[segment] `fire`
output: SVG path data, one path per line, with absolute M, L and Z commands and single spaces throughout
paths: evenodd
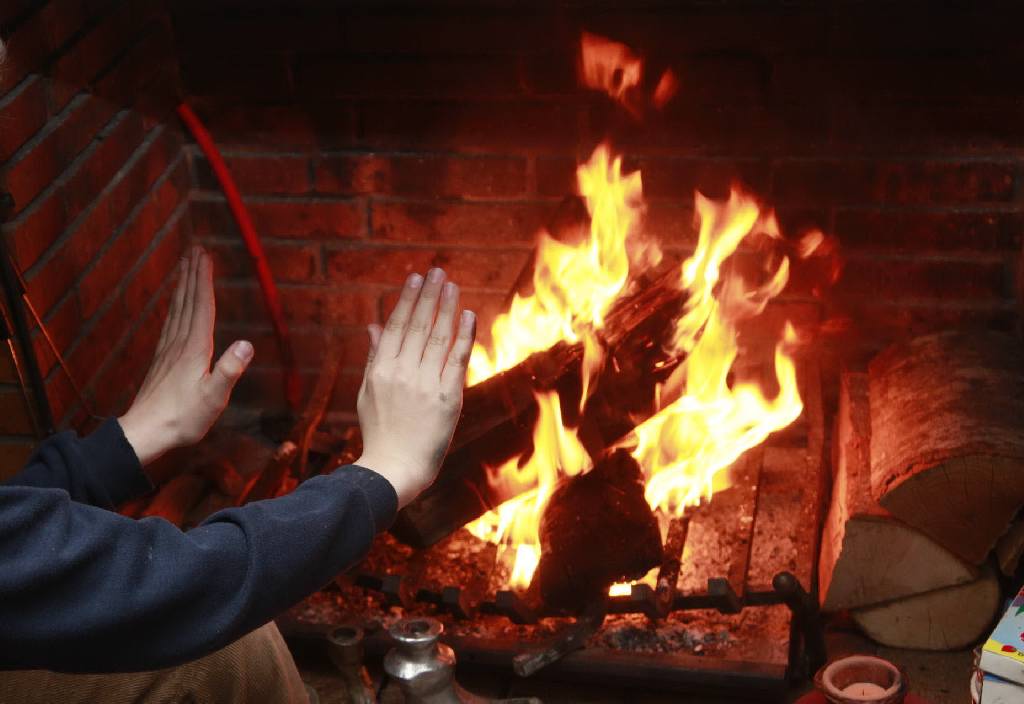
M 514 567 L 509 582 L 512 587 L 527 587 L 540 558 L 538 530 L 546 503 L 560 478 L 580 474 L 590 468 L 590 458 L 575 435 L 565 429 L 562 422 L 559 398 L 555 392 L 537 395 L 539 415 L 534 431 L 534 451 L 520 467 L 521 458 L 514 458 L 495 470 L 489 471 L 489 482 L 508 496 L 527 489 L 524 493 L 498 507 L 466 527 L 477 537 L 497 544 L 503 554 L 499 554 L 499 560 L 511 556 Z
M 545 231 L 539 234 L 532 296 L 515 295 L 508 311 L 498 316 L 491 329 L 492 349 L 477 343 L 470 360 L 468 376 L 470 386 L 513 366 L 535 352 L 547 349 L 559 341 L 584 342 L 587 353 L 583 364 L 592 373 L 600 364 L 600 348 L 593 335 L 602 325 L 604 313 L 624 288 L 630 269 L 630 254 L 627 243 L 639 224 L 642 213 L 642 186 L 639 172 L 623 175 L 620 157 L 612 158 L 608 145 L 599 145 L 587 163 L 579 168 L 577 174 L 579 193 L 584 199 L 591 218 L 589 237 L 581 243 L 562 243 Z M 649 259 L 658 255 L 646 249 L 644 256 Z
M 716 202 L 696 193 L 695 208 L 699 237 L 695 252 L 680 266 L 678 283 L 689 295 L 676 320 L 667 355 L 683 360 L 657 392 L 657 412 L 621 441 L 639 462 L 646 477 L 646 499 L 651 508 L 673 516 L 723 487 L 723 470 L 773 432 L 790 424 L 803 412 L 791 349 L 797 336 L 788 322 L 775 346 L 773 396 L 767 396 L 759 381 L 731 380 L 740 350 L 737 323 L 758 316 L 788 282 L 789 266 L 776 218 L 752 197 L 734 188 L 726 201 Z M 532 294 L 516 294 L 509 308 L 492 325 L 490 347 L 477 343 L 470 362 L 469 379 L 473 385 L 561 341 L 584 344 L 583 402 L 604 359 L 599 334 L 610 306 L 623 294 L 630 279 L 661 262 L 661 250 L 642 233 L 643 206 L 641 173 L 622 174 L 622 161 L 603 143 L 577 171 L 578 187 L 591 219 L 588 238 L 581 242 L 564 244 L 543 230 L 539 235 Z M 573 431 L 563 426 L 559 396 L 551 392 L 538 395 L 539 415 L 534 431 L 534 451 L 489 471 L 489 482 L 498 495 L 515 496 L 466 527 L 477 537 L 499 545 L 499 558 L 513 562 L 510 587 L 527 587 L 540 559 L 539 525 L 546 503 L 560 480 L 588 471 L 593 463 Z M 625 46 L 591 35 L 583 35 L 583 78 L 588 85 L 606 90 L 616 100 L 639 81 L 642 64 Z M 768 244 L 764 267 L 757 277 L 739 275 L 730 265 L 732 255 L 744 243 Z M 813 233 L 791 250 L 808 257 L 824 241 L 822 233 Z

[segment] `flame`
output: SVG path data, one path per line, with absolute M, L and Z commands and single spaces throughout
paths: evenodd
M 540 558 L 539 524 L 546 503 L 561 477 L 578 475 L 590 468 L 590 458 L 574 433 L 566 431 L 562 423 L 560 401 L 555 391 L 537 395 L 539 415 L 534 431 L 534 451 L 520 467 L 520 458 L 514 458 L 489 473 L 490 484 L 506 495 L 513 495 L 524 489 L 528 490 L 478 519 L 467 526 L 471 533 L 482 540 L 493 542 L 499 546 L 499 559 L 506 559 L 510 553 L 514 564 L 509 582 L 512 587 L 527 587 Z
M 532 294 L 527 296 L 516 293 L 508 311 L 498 316 L 491 328 L 492 348 L 476 343 L 469 364 L 468 379 L 470 386 L 514 366 L 534 352 L 544 350 L 561 341 L 584 342 L 585 381 L 590 379 L 600 365 L 601 348 L 593 334 L 603 325 L 603 317 L 626 283 L 630 268 L 630 253 L 626 243 L 638 225 L 642 214 L 642 186 L 639 171 L 623 175 L 620 157 L 612 158 L 609 145 L 603 144 L 595 149 L 589 161 L 577 170 L 578 190 L 584 200 L 591 219 L 588 239 L 578 244 L 564 244 L 543 230 L 539 236 Z M 649 246 L 642 254 L 647 259 L 658 258 Z M 634 256 L 641 256 L 639 245 Z
M 770 299 L 782 292 L 788 279 L 789 261 L 783 257 L 761 286 L 748 286 L 738 274 L 722 279 L 722 264 L 748 236 L 760 235 L 779 240 L 779 228 L 773 214 L 763 212 L 754 199 L 734 188 L 727 202 L 717 203 L 697 194 L 695 201 L 699 233 L 697 249 L 681 268 L 681 284 L 691 293 L 684 312 L 677 322 L 674 339 L 675 352 L 687 357 L 660 390 L 661 398 L 678 397 L 634 430 L 632 442 L 637 442 L 633 454 L 647 475 L 646 497 L 650 506 L 675 514 L 713 492 L 715 476 L 747 450 L 763 442 L 769 434 L 792 423 L 804 409 L 797 388 L 795 365 L 787 350 L 795 341 L 795 332 L 789 322 L 775 350 L 775 373 L 779 392 L 769 400 L 758 383 L 729 383 L 729 375 L 739 351 L 736 322 L 760 315 Z
M 792 423 L 803 412 L 792 354 L 797 335 L 788 321 L 774 348 L 774 379 L 732 380 L 740 353 L 738 323 L 762 314 L 769 301 L 784 290 L 790 273 L 786 247 L 801 257 L 822 256 L 832 252 L 830 239 L 815 231 L 793 246 L 785 244 L 773 213 L 735 187 L 726 201 L 717 202 L 696 193 L 697 248 L 679 269 L 679 283 L 689 296 L 677 318 L 666 355 L 683 360 L 656 392 L 656 412 L 623 440 L 645 472 L 647 502 L 663 516 L 675 515 L 728 484 L 723 470 L 774 432 Z M 475 345 L 469 368 L 469 383 L 475 384 L 561 341 L 583 344 L 583 404 L 604 361 L 600 332 L 610 306 L 623 294 L 630 279 L 660 263 L 662 252 L 642 231 L 643 202 L 640 172 L 623 174 L 621 160 L 603 143 L 577 171 L 578 187 L 591 219 L 588 237 L 583 242 L 565 244 L 544 230 L 539 235 L 532 294 L 516 293 L 508 311 L 498 316 L 492 327 L 490 346 Z M 539 409 L 532 452 L 489 470 L 488 478 L 495 495 L 515 497 L 466 526 L 476 537 L 499 545 L 499 558 L 512 564 L 510 587 L 527 587 L 540 560 L 539 524 L 546 505 L 559 480 L 588 471 L 593 463 L 574 432 L 564 427 L 557 392 L 537 395 Z M 603 90 L 628 107 L 626 95 L 642 78 L 642 62 L 625 46 L 594 35 L 582 35 L 582 77 L 586 85 Z M 764 265 L 755 276 L 739 274 L 732 256 L 743 243 L 758 245 Z M 653 99 L 662 105 L 678 87 L 675 76 L 664 74 Z M 628 593 L 629 585 L 614 585 L 613 593 Z M 761 384 L 777 389 L 770 397 Z

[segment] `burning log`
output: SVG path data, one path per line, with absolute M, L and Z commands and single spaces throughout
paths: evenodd
M 925 650 L 958 650 L 974 644 L 988 634 L 1001 602 L 1000 588 L 994 571 L 986 568 L 981 578 L 966 584 L 949 587 L 876 606 L 852 611 L 852 618 L 866 634 L 878 643 L 892 647 Z
M 513 496 L 497 495 L 488 482 L 487 470 L 529 450 L 537 411 L 535 393 L 558 388 L 566 418 L 571 417 L 571 407 L 578 404 L 582 345 L 562 342 L 467 390 L 462 415 L 449 454 L 434 484 L 401 512 L 390 532 L 398 539 L 417 548 L 429 546 Z M 677 286 L 678 271 L 670 270 L 619 301 L 608 313 L 602 339 L 609 353 L 607 362 L 597 381 L 597 391 L 588 404 L 580 423 L 579 438 L 594 457 L 653 412 L 653 387 L 671 372 L 675 365 L 662 350 L 663 337 L 672 326 L 665 324 L 677 315 L 687 297 Z
M 186 473 L 175 477 L 161 487 L 156 495 L 142 514 L 143 517 L 159 516 L 165 519 L 177 526 L 182 527 L 185 518 L 194 506 L 200 502 L 211 486 L 211 482 L 205 477 L 191 473 Z
M 627 451 L 619 449 L 602 458 L 592 471 L 565 481 L 551 496 L 540 523 L 541 558 L 531 588 L 537 590 L 544 603 L 553 608 L 575 610 L 603 599 L 612 583 L 640 578 L 662 561 L 661 539 L 657 520 L 644 498 L 644 482 L 640 467 Z
M 873 360 L 869 369 L 871 409 L 871 481 L 874 497 L 896 517 L 913 526 L 968 562 L 981 564 L 1024 503 L 1024 369 L 1019 341 L 1009 336 L 987 332 L 954 332 L 925 336 L 889 348 Z
M 895 518 L 870 496 L 871 429 L 867 374 L 845 373 L 841 379 L 833 452 L 835 475 L 831 505 L 825 523 L 819 567 L 819 582 L 823 611 L 834 611 L 859 607 L 973 581 L 976 577 L 975 570 L 926 536 Z
M 398 539 L 416 547 L 429 546 L 514 496 L 498 495 L 487 481 L 487 469 L 529 450 L 537 417 L 536 392 L 559 389 L 565 417 L 572 416 L 571 408 L 579 405 L 580 368 L 584 345 L 561 343 L 530 356 L 515 366 L 467 390 L 462 415 L 451 449 L 433 485 L 399 513 L 391 532 Z M 675 366 L 662 349 L 665 334 L 687 298 L 676 286 L 678 272 L 670 270 L 615 304 L 608 313 L 602 339 L 608 351 L 608 361 L 597 379 L 597 389 L 581 420 L 580 438 L 594 457 L 653 412 L 654 385 L 666 378 Z

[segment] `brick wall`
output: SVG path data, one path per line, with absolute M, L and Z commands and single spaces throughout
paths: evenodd
M 225 151 L 271 254 L 307 379 L 316 371 L 324 352 L 318 338 L 328 326 L 343 335 L 346 370 L 334 408 L 352 411 L 365 345 L 362 326 L 385 312 L 406 272 L 438 264 L 448 267 L 486 320 L 498 307 L 530 249 L 534 234 L 573 186 L 573 167 L 608 132 L 644 174 L 649 229 L 682 253 L 692 246 L 692 190 L 720 196 L 736 178 L 774 204 L 789 230 L 816 225 L 839 236 L 847 263 L 841 283 L 822 300 L 795 282 L 778 307 L 821 328 L 818 342 L 829 367 L 856 362 L 897 336 L 958 323 L 1009 328 L 1014 324 L 1013 271 L 1024 222 L 1021 157 L 1024 142 L 1024 86 L 1018 78 L 1024 60 L 1016 13 L 987 2 L 940 8 L 933 4 L 745 3 L 611 2 L 539 3 L 467 2 L 240 3 L 176 2 L 173 19 L 185 90 Z M 218 254 L 221 335 L 251 334 L 257 339 L 257 361 L 239 393 L 241 402 L 278 403 L 281 396 L 276 354 L 248 262 L 207 166 L 191 149 L 195 193 L 190 213 L 195 231 Z M 681 81 L 678 97 L 640 129 L 602 98 L 576 86 L 574 53 L 581 27 L 640 49 L 653 67 L 673 66 Z
M 0 69 L 0 160 L 5 188 L 14 197 L 15 211 L 3 228 L 17 266 L 26 279 L 28 295 L 96 413 L 106 415 L 121 412 L 140 379 L 158 332 L 158 311 L 168 272 L 174 266 L 190 226 L 186 205 L 190 186 L 180 130 L 167 112 L 177 90 L 177 70 L 169 24 L 161 3 L 148 0 L 51 0 L 47 2 L 8 2 L 0 5 L 0 33 L 7 43 L 7 60 Z M 88 426 L 88 420 L 68 380 L 37 328 L 33 339 L 54 417 L 60 425 Z

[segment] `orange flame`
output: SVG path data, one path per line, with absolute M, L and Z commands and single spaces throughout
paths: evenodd
M 796 335 L 789 323 L 775 346 L 773 385 L 779 390 L 769 399 L 758 382 L 729 382 L 739 351 L 737 323 L 761 315 L 769 301 L 783 291 L 789 277 L 789 259 L 774 246 L 758 282 L 749 282 L 727 264 L 743 241 L 782 242 L 775 216 L 735 187 L 727 201 L 715 202 L 698 193 L 694 199 L 699 237 L 695 253 L 680 266 L 679 283 L 689 296 L 677 319 L 667 354 L 684 359 L 657 392 L 657 412 L 623 440 L 645 472 L 647 502 L 664 515 L 677 514 L 724 486 L 722 470 L 773 432 L 792 423 L 802 412 L 794 361 L 789 352 Z M 643 202 L 640 172 L 623 175 L 620 159 L 603 143 L 577 171 L 578 186 L 591 219 L 588 238 L 577 244 L 564 244 L 543 231 L 539 234 L 532 295 L 516 294 L 508 311 L 500 315 L 492 326 L 490 347 L 477 343 L 470 362 L 469 380 L 472 385 L 562 341 L 584 344 L 583 402 L 604 359 L 598 332 L 611 305 L 621 296 L 631 276 L 659 264 L 660 248 L 642 235 Z M 498 495 L 515 497 L 466 526 L 476 537 L 499 545 L 499 558 L 513 564 L 509 586 L 527 587 L 540 559 L 539 526 L 544 509 L 559 480 L 588 471 L 593 463 L 574 433 L 563 427 L 559 397 L 551 392 L 537 396 L 540 412 L 534 431 L 534 451 L 488 471 L 489 482 Z M 625 46 L 597 36 L 582 35 L 582 80 L 627 105 L 625 95 L 641 81 L 642 62 Z M 791 250 L 803 257 L 828 249 L 825 235 L 812 232 Z M 675 76 L 665 73 L 654 98 L 662 104 L 676 90 Z M 628 589 L 628 585 L 615 585 L 614 594 Z
M 563 428 L 559 399 L 555 392 L 536 395 L 540 412 L 534 431 L 534 450 L 520 467 L 520 458 L 513 458 L 495 470 L 489 471 L 489 483 L 507 495 L 513 495 L 526 489 L 524 493 L 498 507 L 467 526 L 471 533 L 480 539 L 492 542 L 499 546 L 499 561 L 510 555 L 514 564 L 509 582 L 511 587 L 522 588 L 528 586 L 540 557 L 539 524 L 547 501 L 561 477 L 577 475 L 590 468 L 590 458 L 576 436 Z
M 600 364 L 601 349 L 593 334 L 603 325 L 603 317 L 611 303 L 617 298 L 627 280 L 630 264 L 627 241 L 638 225 L 642 212 L 642 187 L 639 172 L 622 175 L 620 157 L 612 159 L 608 145 L 602 144 L 595 149 L 588 163 L 580 166 L 577 173 L 579 192 L 584 199 L 591 218 L 589 237 L 579 244 L 564 244 L 543 231 L 539 235 L 532 296 L 515 295 L 508 311 L 498 316 L 491 329 L 492 348 L 488 349 L 479 343 L 475 345 L 469 366 L 469 385 L 474 384 L 515 365 L 533 353 L 547 349 L 559 341 L 585 342 L 585 380 L 589 380 Z

